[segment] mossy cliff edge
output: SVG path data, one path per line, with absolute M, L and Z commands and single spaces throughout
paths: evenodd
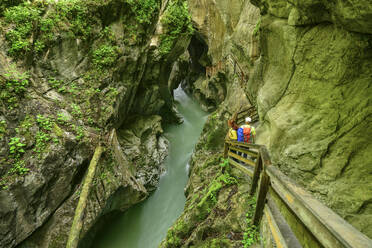
M 96 170 L 86 207 L 83 226 L 80 237 L 84 236 L 98 221 L 118 211 L 123 211 L 143 199 L 156 187 L 162 168 L 161 164 L 167 153 L 167 141 L 162 135 L 162 123 L 179 121 L 173 106 L 173 100 L 168 85 L 168 79 L 174 62 L 188 46 L 192 30 L 187 3 L 179 0 L 164 1 L 156 0 L 111 0 L 107 1 L 95 0 L 81 1 L 3 1 L 0 5 L 0 211 L 0 247 L 65 247 L 80 192 L 81 184 L 96 145 L 101 141 L 106 148 Z
M 227 230 L 236 231 L 230 224 L 242 225 L 244 219 L 242 211 L 235 221 L 222 217 L 227 224 L 225 229 L 216 227 L 219 220 L 218 209 L 226 209 L 232 200 L 226 200 L 224 204 L 218 197 L 218 207 L 212 207 L 208 218 L 197 221 L 193 219 L 198 213 L 198 205 L 208 193 L 208 183 L 219 174 L 218 160 L 208 163 L 207 157 L 217 153 L 222 147 L 225 121 L 242 104 L 248 105 L 248 99 L 259 111 L 260 123 L 257 129 L 259 143 L 268 146 L 273 163 L 358 229 L 372 239 L 372 181 L 371 132 L 372 34 L 371 22 L 372 4 L 366 1 L 277 1 L 235 0 L 231 1 L 189 0 L 189 5 L 196 31 L 192 39 L 187 53 L 182 56 L 173 72 L 182 71 L 178 68 L 187 68 L 183 83 L 186 89 L 196 97 L 206 109 L 216 109 L 207 122 L 204 135 L 196 149 L 186 195 L 187 199 L 185 211 L 170 230 L 161 247 L 202 247 L 232 247 L 237 244 Z M 234 73 L 233 67 L 227 62 L 227 69 L 220 69 L 219 62 L 226 64 L 224 58 L 232 53 L 247 77 L 242 80 Z M 246 96 L 236 98 L 246 101 L 238 104 L 223 102 L 231 98 L 226 95 L 229 91 L 239 95 L 243 91 Z M 218 71 L 211 76 L 204 75 L 208 67 Z M 238 175 L 232 173 L 240 185 L 245 183 Z M 202 152 L 210 149 L 211 140 L 217 151 Z M 225 116 L 219 114 L 226 110 Z M 227 189 L 232 186 L 222 186 Z

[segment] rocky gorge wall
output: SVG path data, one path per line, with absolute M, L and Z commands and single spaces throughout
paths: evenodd
M 258 109 L 260 117 L 257 143 L 267 146 L 274 164 L 367 236 L 372 237 L 371 198 L 371 130 L 371 89 L 372 75 L 371 4 L 366 1 L 263 1 L 188 0 L 193 22 L 196 29 L 188 50 L 177 63 L 172 73 L 183 72 L 183 87 L 197 98 L 206 109 L 216 110 L 208 120 L 192 161 L 193 166 L 186 192 L 187 200 L 185 211 L 169 231 L 161 247 L 186 247 L 191 244 L 200 247 L 233 247 L 239 243 L 244 244 L 243 234 L 248 236 L 244 222 L 244 212 L 249 213 L 249 208 L 239 210 L 237 215 L 227 206 L 233 204 L 234 192 L 225 197 L 232 186 L 223 184 L 217 190 L 213 183 L 220 175 L 217 157 L 222 148 L 224 134 L 227 130 L 225 122 L 241 105 L 248 106 L 250 101 Z M 246 78 L 240 81 L 233 68 L 224 58 L 230 54 L 234 55 L 235 59 L 245 73 Z M 238 183 L 245 183 L 239 173 L 231 172 Z M 207 204 L 203 201 L 210 198 L 210 193 L 216 197 L 216 201 Z M 217 68 L 217 72 L 208 77 L 208 68 Z M 226 229 L 219 225 L 221 218 L 226 224 Z M 242 190 L 238 190 L 241 199 L 246 199 Z M 203 214 L 203 207 L 207 206 L 208 212 Z M 234 230 L 229 235 L 226 230 Z M 208 186 L 205 181 L 213 182 Z M 217 65 L 223 63 L 222 69 Z
M 372 237 L 372 189 L 371 185 L 372 159 L 371 155 L 372 145 L 370 138 L 371 133 L 372 67 L 372 31 L 370 18 L 372 13 L 372 4 L 366 1 L 252 1 L 260 10 L 261 14 L 259 34 L 261 53 L 246 88 L 258 89 L 251 93 L 256 102 L 260 116 L 261 124 L 257 131 L 261 133 L 258 142 L 264 144 L 269 148 L 273 162 L 285 172 L 344 218 L 359 230 Z
M 162 168 L 161 164 L 167 153 L 167 141 L 162 135 L 162 123 L 179 120 L 173 108 L 173 99 L 167 83 L 173 63 L 187 48 L 190 38 L 191 28 L 186 4 L 182 1 L 168 1 L 148 0 L 70 1 L 6 1 L 0 5 L 0 91 L 0 247 L 65 247 L 80 192 L 80 186 L 96 145 L 100 142 L 107 148 L 99 163 L 88 200 L 81 236 L 94 233 L 95 224 L 118 211 L 123 211 L 146 197 L 157 185 Z

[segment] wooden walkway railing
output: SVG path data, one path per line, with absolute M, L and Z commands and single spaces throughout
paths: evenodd
M 252 180 L 250 192 L 251 196 L 257 192 L 257 198 L 256 209 L 251 223 L 257 226 L 264 220 L 271 234 L 271 238 L 274 242 L 276 247 L 284 247 L 293 248 L 302 247 L 315 248 L 319 247 L 334 248 L 339 247 L 368 248 L 372 248 L 372 240 L 357 230 L 342 218 L 315 198 L 309 193 L 284 174 L 276 167 L 271 162 L 269 154 L 265 146 L 234 141 L 225 141 L 224 157 L 228 159 L 230 164 L 234 166 L 250 176 Z
M 259 119 L 258 113 L 255 107 L 253 106 L 251 106 L 238 112 L 237 115 L 236 123 L 239 125 L 243 124 L 245 121 L 245 117 L 251 117 L 252 121 L 252 123 L 257 122 Z

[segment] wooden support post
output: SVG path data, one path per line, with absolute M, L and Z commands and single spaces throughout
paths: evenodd
M 262 174 L 260 184 L 257 202 L 256 205 L 256 209 L 252 220 L 252 224 L 256 226 L 258 226 L 261 220 L 263 214 L 264 206 L 265 208 L 266 196 L 268 191 L 270 179 L 268 175 L 267 175 L 265 170 Z
M 93 180 L 98 162 L 103 151 L 103 147 L 99 144 L 96 149 L 93 157 L 88 168 L 88 171 L 83 183 L 81 192 L 77 207 L 75 213 L 71 229 L 69 235 L 67 243 L 66 248 L 76 248 L 78 245 L 80 233 L 83 223 L 83 216 L 87 204 L 87 200 L 90 190 L 91 184 Z
M 226 141 L 224 144 L 224 158 L 227 158 L 228 156 L 229 145 Z
M 250 195 L 253 195 L 256 191 L 256 190 L 262 169 L 262 161 L 260 153 L 259 153 L 257 158 L 253 176 L 252 181 L 250 193 Z

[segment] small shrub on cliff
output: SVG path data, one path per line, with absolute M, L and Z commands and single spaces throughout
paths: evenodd
M 171 50 L 177 38 L 181 35 L 192 35 L 193 31 L 193 27 L 192 26 L 190 13 L 189 13 L 187 1 L 177 0 L 170 1 L 169 5 L 166 10 L 164 18 L 163 17 L 162 22 L 166 30 L 166 32 L 160 36 L 161 40 L 159 52 L 162 55 L 168 54 Z
M 13 167 L 9 170 L 8 174 L 17 174 L 21 176 L 27 174 L 25 173 L 29 172 L 29 169 L 27 168 L 25 168 L 25 164 L 24 160 L 21 160 L 14 163 Z
M 260 237 L 259 236 L 259 231 L 257 226 L 251 224 L 253 216 L 255 211 L 256 203 L 256 197 L 253 197 L 248 200 L 247 205 L 248 210 L 246 214 L 246 219 L 247 227 L 243 235 L 243 238 L 242 243 L 244 247 L 244 248 L 248 248 L 249 247 L 253 244 L 259 241 Z
M 23 97 L 24 93 L 27 89 L 29 82 L 28 80 L 29 76 L 27 72 L 22 73 L 18 72 L 14 65 L 11 65 L 7 73 L 4 74 L 5 78 L 5 80 L 0 80 L 0 101 L 1 99 L 6 107 L 7 105 L 9 109 L 14 109 L 12 108 L 18 107 L 18 103 L 21 97 Z
M 115 62 L 117 58 L 118 54 L 118 47 L 106 44 L 102 45 L 97 49 L 93 52 L 93 64 L 97 66 L 99 68 L 106 68 L 112 66 Z
M 12 29 L 6 33 L 6 38 L 10 45 L 9 54 L 16 57 L 27 52 L 31 50 L 32 43 L 30 39 L 34 25 L 40 14 L 40 11 L 32 6 L 31 4 L 25 3 L 27 4 L 12 7 L 5 10 L 4 14 L 6 23 L 12 24 Z
M 126 0 L 126 2 L 130 5 L 132 10 L 136 17 L 136 20 L 140 23 L 150 24 L 154 15 L 156 11 L 159 7 L 159 1 L 155 0 Z
M 13 157 L 17 159 L 21 157 L 25 152 L 24 148 L 26 145 L 21 142 L 19 137 L 12 137 L 9 143 L 8 142 L 9 148 L 9 152 L 11 155 Z

